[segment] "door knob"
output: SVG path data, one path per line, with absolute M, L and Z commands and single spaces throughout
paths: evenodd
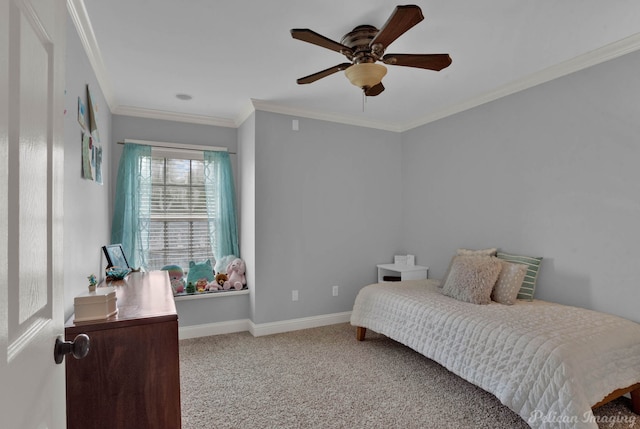
M 75 337 L 74 341 L 63 341 L 59 338 L 57 338 L 54 348 L 54 359 L 57 365 L 58 364 L 62 363 L 65 355 L 70 353 L 77 359 L 82 359 L 88 355 L 90 347 L 90 339 L 88 335 L 84 334 L 80 334 Z

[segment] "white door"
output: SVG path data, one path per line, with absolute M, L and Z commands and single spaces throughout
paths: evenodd
M 64 365 L 54 364 L 53 350 L 56 337 L 63 334 L 63 285 L 62 272 L 63 143 L 65 32 L 66 10 L 64 0 L 0 0 L 0 393 L 0 427 L 15 429 L 57 429 L 66 427 Z

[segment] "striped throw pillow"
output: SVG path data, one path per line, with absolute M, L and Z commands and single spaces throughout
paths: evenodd
M 498 252 L 496 256 L 500 259 L 513 263 L 517 263 L 527 265 L 527 272 L 521 286 L 517 296 L 518 299 L 529 300 L 529 301 L 533 300 L 537 277 L 543 257 L 534 257 L 510 254 L 501 252 Z

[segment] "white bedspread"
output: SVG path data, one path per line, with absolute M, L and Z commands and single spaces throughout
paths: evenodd
M 598 312 L 536 300 L 532 302 L 519 301 L 513 306 L 499 304 L 479 305 L 461 302 L 441 294 L 434 279 L 369 285 L 362 289 L 356 298 L 350 324 L 370 329 L 396 340 L 442 365 L 459 376 L 493 394 L 505 405 L 517 413 L 533 428 L 598 428 L 590 407 L 615 390 L 640 382 L 640 324 L 618 317 Z

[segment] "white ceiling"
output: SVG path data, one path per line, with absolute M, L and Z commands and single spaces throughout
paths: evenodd
M 640 49 L 640 2 L 636 0 L 418 0 L 426 19 L 400 37 L 387 48 L 387 53 L 449 53 L 453 61 L 451 66 L 439 72 L 390 65 L 383 82 L 387 90 L 376 97 L 368 97 L 363 107 L 362 91 L 350 84 L 342 71 L 308 85 L 296 85 L 296 79 L 346 61 L 339 53 L 293 39 L 288 31 L 293 28 L 309 28 L 335 41 L 358 25 L 369 24 L 381 28 L 398 3 L 384 0 L 231 0 L 227 1 L 199 0 L 68 0 L 69 7 L 110 108 L 115 113 L 237 126 L 253 108 L 400 131 L 428 122 L 635 50 Z M 189 102 L 175 98 L 180 92 L 194 96 Z

